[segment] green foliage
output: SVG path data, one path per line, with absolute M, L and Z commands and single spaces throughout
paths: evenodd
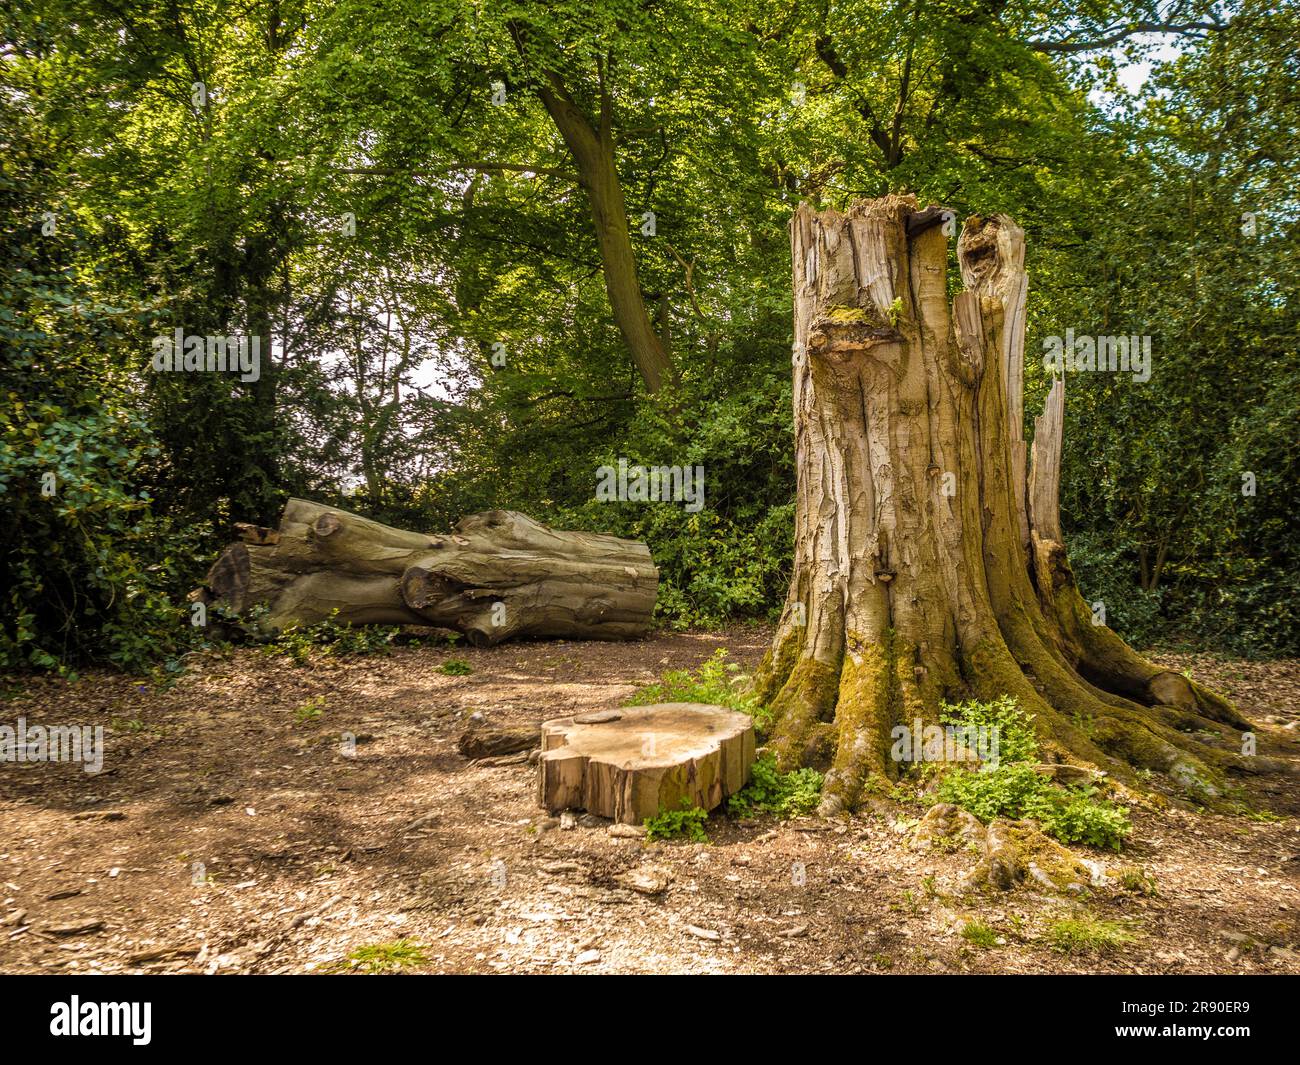
M 1015 763 L 977 772 L 952 770 L 940 779 L 935 799 L 959 805 L 984 821 L 1000 817 L 1013 819 L 1030 818 L 1039 822 L 1046 833 L 1064 842 L 1080 842 L 1094 847 L 1119 851 L 1132 828 L 1125 808 L 1098 796 L 1096 787 L 1066 788 L 1056 785 L 1025 763 Z
M 288 656 L 296 665 L 307 665 L 315 655 L 341 656 L 390 653 L 392 644 L 400 630 L 393 626 L 358 626 L 337 621 L 337 607 L 328 618 L 310 625 L 290 625 L 273 635 L 264 649 L 267 654 Z M 254 608 L 245 619 L 239 619 L 242 632 L 255 634 L 260 632 L 260 622 L 265 612 Z
M 683 798 L 680 809 L 674 810 L 660 810 L 657 814 L 646 819 L 644 823 L 647 841 L 676 839 L 681 838 L 700 843 L 708 843 L 708 838 L 705 828 L 708 816 L 707 812 L 698 807 L 692 806 L 688 799 Z
M 998 946 L 998 934 L 991 926 L 977 919 L 973 919 L 965 923 L 960 933 L 962 938 L 974 945 L 983 949 L 990 949 Z
M 888 316 L 891 327 L 897 327 L 898 323 L 903 312 L 903 302 L 901 297 L 896 297 L 888 309 Z
M 1090 954 L 1111 953 L 1133 942 L 1137 937 L 1120 923 L 1097 918 L 1085 913 L 1074 917 L 1055 920 L 1046 929 L 1046 940 L 1051 948 L 1063 954 Z
M 364 945 L 349 951 L 344 960 L 343 966 L 370 974 L 379 974 L 399 971 L 404 968 L 428 965 L 427 947 L 406 937 L 390 942 Z
M 295 724 L 301 725 L 314 724 L 320 719 L 324 712 L 326 699 L 322 696 L 315 696 L 297 708 L 294 712 Z
M 473 673 L 473 669 L 468 663 L 461 659 L 456 658 L 452 658 L 447 660 L 438 667 L 439 672 L 449 676 L 465 676 Z
M 1047 832 L 1064 842 L 1079 842 L 1092 847 L 1119 851 L 1132 830 L 1127 809 L 1098 796 L 1097 789 L 1090 785 L 1082 788 L 1056 788 L 1046 799 L 1044 812 L 1030 815 L 1038 817 Z
M 744 681 L 738 674 L 738 664 L 727 661 L 727 650 L 719 648 L 695 670 L 671 670 L 666 672 L 661 680 L 644 686 L 636 691 L 629 700 L 630 705 L 645 705 L 668 702 L 684 702 L 723 706 L 749 714 L 755 719 L 756 728 L 761 732 L 766 731 L 771 722 L 770 712 L 743 691 Z
M 1158 67 L 1131 109 L 1114 127 L 1126 149 L 1089 177 L 1109 205 L 1104 226 L 1081 218 L 1091 254 L 1077 259 L 1049 250 L 1037 268 L 1062 286 L 1033 300 L 1026 352 L 1038 350 L 1038 338 L 1073 327 L 1078 334 L 1145 334 L 1151 337 L 1152 377 L 1145 385 L 1121 374 L 1076 373 L 1068 380 L 1062 511 L 1073 564 L 1086 599 L 1105 602 L 1108 624 L 1136 643 L 1197 644 L 1248 655 L 1295 654 L 1300 646 L 1300 542 L 1294 533 L 1293 486 L 1300 475 L 1300 453 L 1293 430 L 1300 387 L 1300 247 L 1294 191 L 1300 166 L 1295 134 L 1300 118 L 1291 59 L 1267 58 L 1300 32 L 1300 14 L 1295 5 L 1243 0 L 1230 27 Z M 1240 120 L 1250 114 L 1268 114 L 1267 124 Z
M 803 768 L 783 773 L 777 768 L 774 756 L 767 755 L 758 759 L 752 767 L 750 783 L 728 799 L 728 810 L 731 815 L 744 819 L 763 813 L 784 817 L 804 816 L 813 812 L 818 808 L 824 776 L 812 768 Z
M 32 668 L 69 671 L 81 662 L 98 662 L 137 672 L 178 656 L 201 639 L 191 626 L 183 592 L 198 581 L 199 538 L 154 509 L 153 488 L 160 451 L 156 434 L 141 404 L 138 383 L 120 368 L 152 312 L 140 303 L 129 308 L 108 305 L 71 265 L 89 249 L 77 229 L 42 235 L 42 215 L 52 196 L 49 151 L 33 114 L 8 105 L 0 146 L 0 369 L 0 643 L 0 670 Z M 0 90 L 9 95 L 10 62 L 0 67 Z
M 1020 709 L 1014 698 L 1004 695 L 990 702 L 969 701 L 957 704 L 941 703 L 940 719 L 943 724 L 976 728 L 997 729 L 998 759 L 999 763 L 1012 763 L 1030 760 L 1037 754 L 1038 746 L 1033 727 L 1033 716 Z
M 999 728 L 999 764 L 972 771 L 953 769 L 940 778 L 935 800 L 960 806 L 986 822 L 996 818 L 1032 818 L 1040 823 L 1045 832 L 1064 842 L 1080 842 L 1094 847 L 1118 850 L 1132 830 L 1126 809 L 1100 796 L 1095 786 L 1063 787 L 1035 771 L 1031 763 L 1039 749 L 1032 730 L 1032 716 L 1021 710 L 1012 697 L 1003 697 L 991 703 L 970 702 L 943 706 L 942 721 L 956 725 L 982 725 Z

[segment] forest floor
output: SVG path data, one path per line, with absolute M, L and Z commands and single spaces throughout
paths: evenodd
M 907 844 L 919 807 L 882 800 L 847 822 L 710 819 L 708 845 L 611 837 L 604 822 L 567 828 L 534 805 L 535 767 L 471 765 L 455 745 L 473 713 L 492 726 L 534 725 L 545 718 L 615 706 L 666 670 L 696 667 L 721 646 L 745 666 L 758 661 L 768 630 L 750 627 L 723 633 L 661 634 L 629 644 L 517 643 L 489 649 L 406 646 L 387 656 L 313 659 L 306 667 L 250 649 L 202 657 L 169 689 L 104 672 L 74 682 L 8 678 L 0 723 L 104 725 L 105 768 L 93 776 L 71 763 L 0 763 L 0 972 L 334 972 L 403 967 L 406 972 L 613 973 L 971 972 L 1300 973 L 1300 792 L 1296 777 L 1270 782 L 1266 803 L 1285 815 L 1228 816 L 1134 806 L 1134 831 L 1122 862 L 1141 865 L 1156 884 L 1153 896 L 1106 889 L 1067 899 L 1026 892 L 961 893 L 962 876 L 976 858 L 968 852 L 916 851 Z M 1203 656 L 1165 659 L 1233 697 L 1269 746 L 1286 741 L 1295 758 L 1300 707 L 1300 661 L 1250 663 Z M 1062 953 L 1052 946 L 1055 923 L 1076 917 L 1116 922 L 1133 937 L 1109 952 Z M 626 886 L 626 874 L 637 872 L 663 890 L 647 895 Z M 438 667 L 452 657 L 470 663 L 472 675 L 445 675 Z M 980 945 L 961 933 L 973 919 L 992 929 Z M 340 748 L 341 733 L 357 736 L 354 756 Z

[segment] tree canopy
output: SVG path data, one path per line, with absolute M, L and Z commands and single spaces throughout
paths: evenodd
M 0 77 L 3 98 L 0 479 L 5 547 L 0 665 L 51 667 L 99 657 L 129 667 L 178 652 L 185 639 L 185 597 L 235 520 L 269 523 L 288 496 L 308 496 L 408 528 L 440 529 L 472 511 L 504 505 L 548 522 L 644 538 L 663 574 L 658 611 L 667 624 L 708 624 L 777 612 L 789 577 L 792 515 L 789 216 L 801 201 L 820 208 L 899 191 L 965 214 L 1007 212 L 1026 229 L 1031 293 L 1026 362 L 1035 396 L 1047 394 L 1042 340 L 1073 332 L 1151 337 L 1151 375 L 1067 373 L 1062 508 L 1082 589 L 1131 640 L 1194 638 L 1253 654 L 1296 652 L 1300 623 L 1293 493 L 1297 478 L 1300 12 L 1294 2 L 1011 4 L 998 0 L 630 0 L 481 2 L 36 0 L 7 14 Z M 705 509 L 597 502 L 593 470 L 619 460 L 707 468 Z M 151 340 L 173 332 L 266 337 L 258 377 L 152 372 Z

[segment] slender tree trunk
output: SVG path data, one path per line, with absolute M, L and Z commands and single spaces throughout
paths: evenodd
M 606 111 L 597 130 L 568 95 L 557 77 L 552 76 L 550 86 L 540 89 L 541 100 L 572 155 L 591 210 L 605 283 L 613 315 L 648 391 L 656 392 L 671 372 L 671 358 L 648 313 L 639 282 L 624 195 L 617 171 L 612 132 Z
M 910 195 L 856 203 L 846 214 L 800 207 L 790 224 L 794 278 L 794 403 L 797 499 L 794 578 L 774 643 L 755 676 L 755 690 L 776 712 L 771 743 L 783 765 L 818 764 L 829 768 L 823 808 L 828 814 L 855 804 L 868 777 L 896 778 L 901 767 L 890 759 L 892 727 L 902 723 L 937 724 L 940 702 L 1011 695 L 1033 716 L 1045 756 L 1054 761 L 1095 764 L 1130 780 L 1132 765 L 1167 772 L 1202 801 L 1221 795 L 1223 771 L 1257 771 L 1263 763 L 1236 755 L 1246 723 L 1225 700 L 1141 658 L 1094 618 L 1076 588 L 1061 542 L 1057 500 L 1064 406 L 1063 385 L 1058 381 L 1037 424 L 1030 474 L 1022 428 L 1026 281 L 1023 232 L 1005 216 L 969 218 L 960 237 L 958 257 L 965 290 L 948 301 L 948 244 L 936 207 L 921 212 Z

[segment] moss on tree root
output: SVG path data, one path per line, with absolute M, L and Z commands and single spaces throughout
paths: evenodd
M 1014 658 L 1003 641 L 990 636 L 959 661 L 960 687 L 944 689 L 942 697 L 953 702 L 974 698 L 989 701 L 1008 694 L 1032 715 L 1039 745 L 1047 760 L 1101 768 L 1131 787 L 1139 785 L 1134 769 L 1164 773 L 1193 800 L 1212 807 L 1221 806 L 1230 789 L 1226 774 L 1254 772 L 1259 768 L 1233 748 L 1240 737 L 1229 726 L 1178 706 L 1143 706 L 1121 696 L 1105 701 L 1092 695 L 1089 686 L 1059 663 L 1036 656 L 1036 663 L 1049 677 L 1048 683 Z M 887 783 L 897 779 L 903 767 L 890 760 L 891 730 L 898 722 L 937 722 L 938 705 L 924 698 L 912 666 L 916 648 L 901 644 L 891 631 L 873 643 L 848 632 L 845 653 L 839 665 L 798 655 L 804 633 L 792 628 L 756 675 L 753 690 L 777 692 L 770 702 L 775 720 L 770 743 L 783 770 L 807 764 L 827 769 L 822 813 L 831 814 L 855 807 L 872 776 Z

